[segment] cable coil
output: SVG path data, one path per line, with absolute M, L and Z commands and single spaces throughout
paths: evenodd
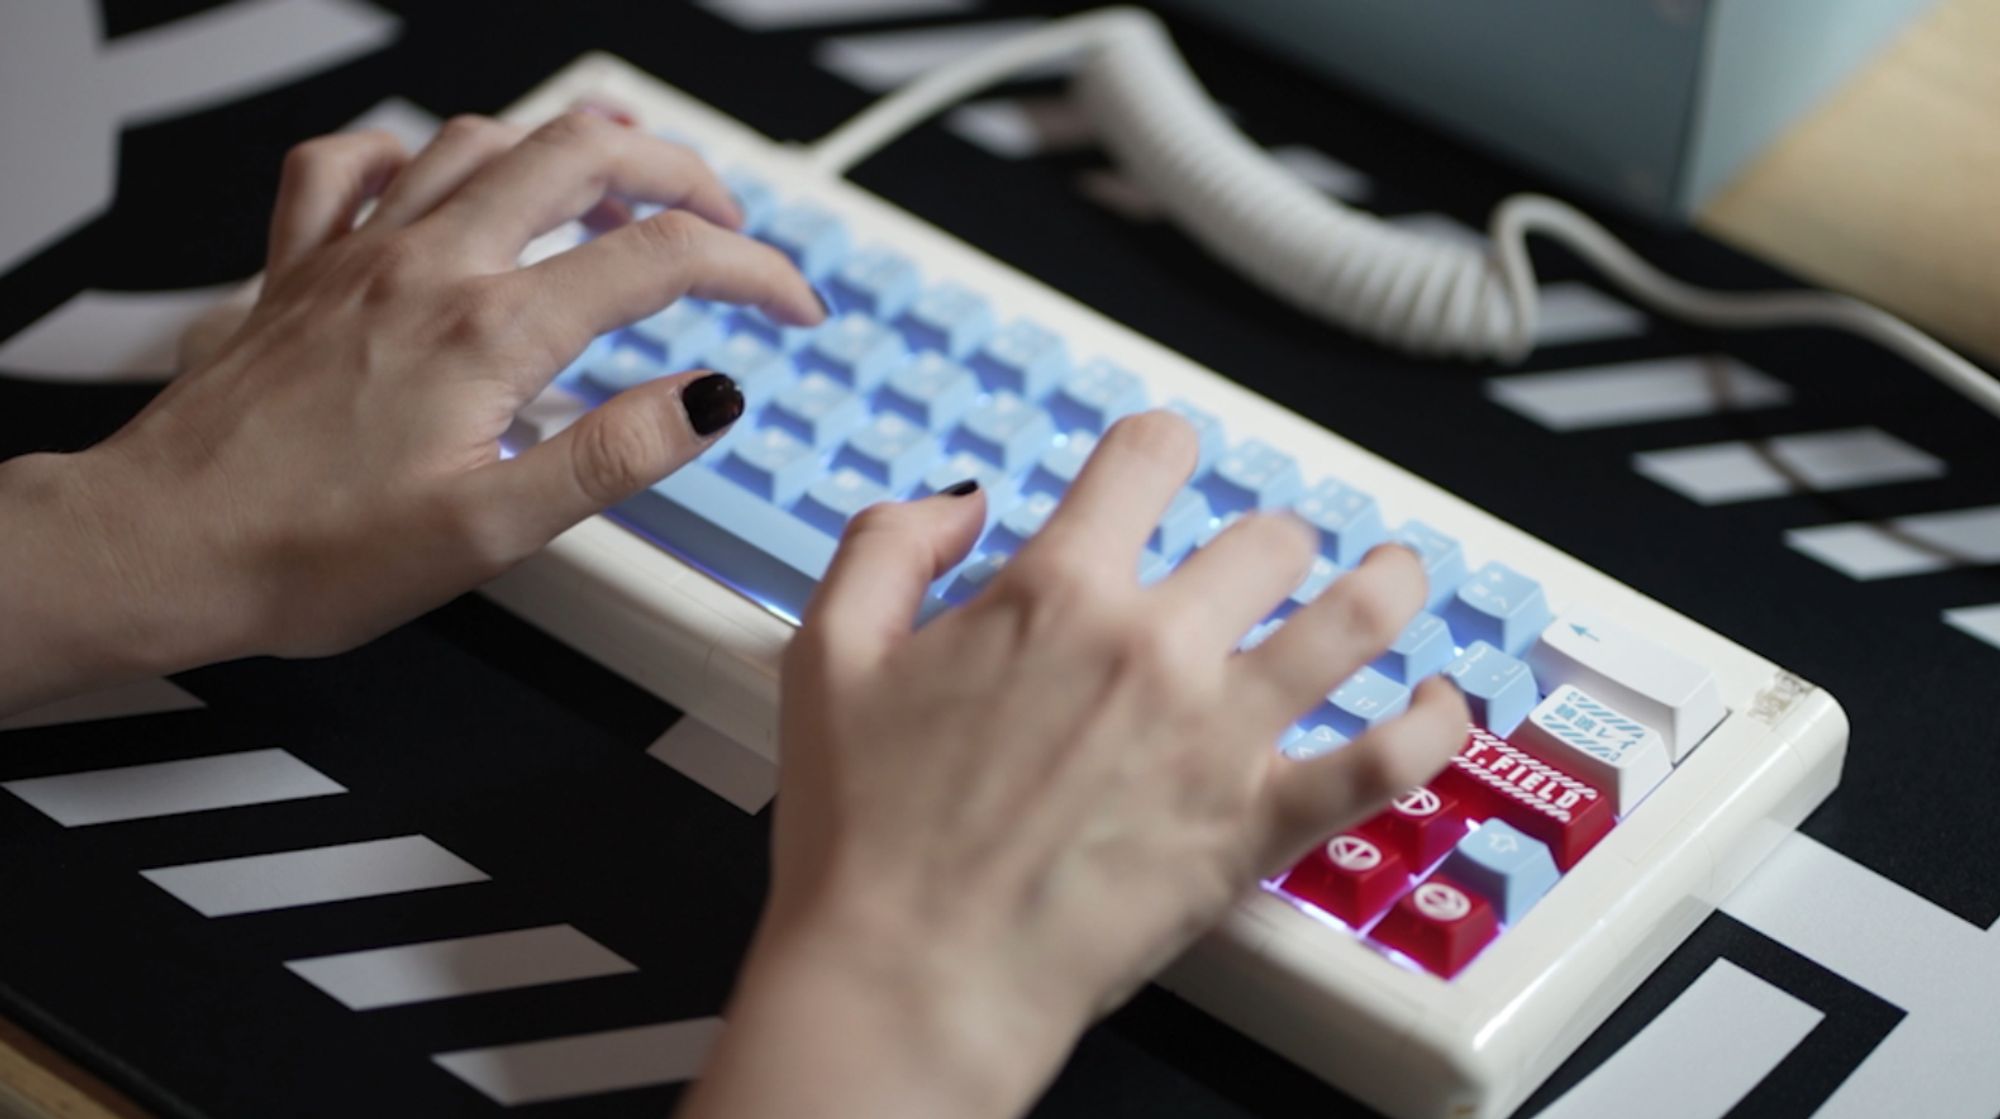
M 1897 353 L 1995 415 L 2000 415 L 2000 383 L 1942 344 L 1889 313 L 1849 297 L 1821 292 L 1720 293 L 1686 285 L 1653 268 L 1580 210 L 1545 195 L 1519 194 L 1504 200 L 1491 217 L 1491 252 L 1398 228 L 1307 186 L 1239 131 L 1208 96 L 1155 15 L 1137 8 L 1107 8 L 1058 20 L 929 73 L 881 100 L 815 145 L 807 153 L 813 167 L 836 177 L 927 118 L 991 84 L 1064 62 L 1075 64 L 1077 97 L 1111 156 L 1206 250 L 1273 295 L 1322 321 L 1416 356 L 1517 362 L 1534 348 L 1539 291 L 1524 241 L 1533 232 L 1559 241 L 1597 268 L 1631 297 L 1655 310 L 1701 326 L 1732 329 L 1808 326 L 1848 330 Z

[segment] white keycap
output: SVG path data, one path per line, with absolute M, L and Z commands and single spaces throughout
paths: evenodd
M 1624 817 L 1672 771 L 1672 762 L 1664 740 L 1657 731 L 1604 704 L 1575 686 L 1565 685 L 1553 689 L 1509 739 L 1514 744 L 1610 793 L 1617 816 Z
M 1586 608 L 1576 608 L 1549 625 L 1527 654 L 1527 662 L 1540 685 L 1553 690 L 1564 684 L 1576 686 L 1658 731 L 1669 747 L 1672 761 L 1678 765 L 1724 717 L 1726 709 L 1712 671 Z

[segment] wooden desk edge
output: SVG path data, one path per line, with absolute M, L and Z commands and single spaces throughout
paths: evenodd
M 150 1119 L 150 1115 L 124 1096 L 10 1021 L 0 1017 L 0 1119 Z

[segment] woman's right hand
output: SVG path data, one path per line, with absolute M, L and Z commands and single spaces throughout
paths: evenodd
M 931 580 L 961 560 L 985 526 L 985 497 L 975 493 L 872 508 L 855 521 L 789 652 L 783 683 L 781 776 L 771 901 L 719 1056 L 689 1115 L 995 1116 L 1018 1113 L 1053 1073 L 1080 1031 L 1208 930 L 1238 897 L 1320 840 L 1438 771 L 1462 742 L 1468 713 L 1456 689 L 1438 678 L 1418 685 L 1410 710 L 1325 757 L 1293 761 L 1273 748 L 1280 733 L 1388 645 L 1425 600 L 1421 563 L 1402 547 L 1381 547 L 1257 647 L 1238 653 L 1241 639 L 1301 581 L 1316 550 L 1316 532 L 1291 515 L 1246 516 L 1151 587 L 1136 577 L 1146 539 L 1196 463 L 1194 432 L 1171 413 L 1149 413 L 1116 424 L 1045 527 L 976 599 L 914 631 L 916 611 Z M 751 1062 L 796 1072 L 793 1077 L 757 1076 Z

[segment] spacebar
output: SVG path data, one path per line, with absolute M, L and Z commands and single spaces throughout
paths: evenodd
M 836 547 L 836 540 L 780 508 L 771 505 L 698 462 L 612 509 L 614 518 L 726 584 L 796 620 L 826 570 Z

